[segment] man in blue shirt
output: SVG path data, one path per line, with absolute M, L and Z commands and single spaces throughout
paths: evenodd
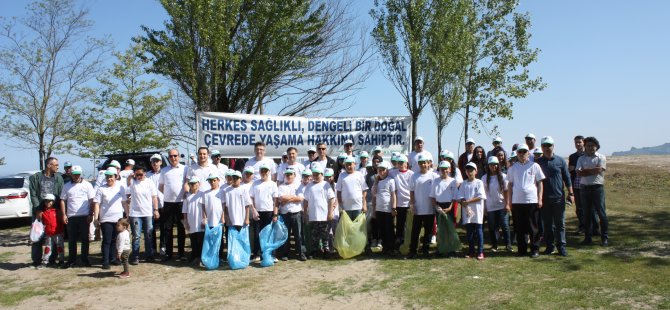
M 542 207 L 541 214 L 544 225 L 544 239 L 546 243 L 546 247 L 544 254 L 551 255 L 556 247 L 560 256 L 567 256 L 566 246 L 565 225 L 565 206 L 564 185 L 568 190 L 568 201 L 574 203 L 574 195 L 567 163 L 564 159 L 558 156 L 554 156 L 554 141 L 551 136 L 542 137 L 541 144 L 543 155 L 535 160 L 540 166 L 545 176 L 543 183 Z M 553 240 L 556 239 L 555 246 Z

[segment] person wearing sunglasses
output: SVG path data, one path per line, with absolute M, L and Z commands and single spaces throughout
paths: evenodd
M 184 226 L 182 222 L 182 207 L 185 194 L 183 183 L 185 182 L 187 167 L 179 163 L 179 153 L 177 149 L 170 149 L 168 152 L 168 165 L 161 169 L 158 190 L 163 193 L 163 210 L 162 231 L 165 235 L 164 239 L 165 243 L 165 254 L 161 261 L 166 261 L 171 260 L 173 255 L 174 233 L 174 227 L 177 226 L 177 235 L 178 255 L 181 260 L 185 260 L 185 242 L 186 234 Z
M 132 176 L 132 180 L 129 183 L 127 194 L 130 206 L 130 221 L 132 232 L 132 250 L 130 263 L 133 265 L 139 264 L 140 239 L 142 233 L 144 234 L 145 254 L 146 261 L 153 262 L 153 246 L 152 242 L 153 224 L 153 219 L 159 219 L 157 191 L 156 187 L 153 181 L 146 176 L 146 169 L 142 166 L 135 166 Z

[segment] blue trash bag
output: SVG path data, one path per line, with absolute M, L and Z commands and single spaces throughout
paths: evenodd
M 279 217 L 277 221 L 265 226 L 260 232 L 259 237 L 260 244 L 262 252 L 262 257 L 261 266 L 266 267 L 274 265 L 272 254 L 272 252 L 282 246 L 288 239 L 288 230 L 281 217 Z
M 219 252 L 221 244 L 222 236 L 222 226 L 220 223 L 216 226 L 210 229 L 208 225 L 205 226 L 205 232 L 203 244 L 202 248 L 201 261 L 205 267 L 209 270 L 217 269 L 219 266 Z
M 244 225 L 239 231 L 236 228 L 232 227 L 228 230 L 228 261 L 230 268 L 234 270 L 239 269 L 244 269 L 249 265 L 251 252 L 250 247 L 248 226 Z

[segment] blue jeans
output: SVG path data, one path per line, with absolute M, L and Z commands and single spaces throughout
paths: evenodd
M 103 261 L 103 266 L 108 265 L 112 262 L 117 260 L 117 255 L 116 238 L 118 234 L 116 230 L 116 222 L 105 222 L 100 224 L 100 229 L 102 237 L 101 248 L 102 257 Z
M 541 209 L 541 214 L 544 225 L 544 238 L 547 249 L 554 249 L 554 241 L 557 248 L 564 249 L 566 245 L 565 224 L 565 201 L 563 197 L 556 199 L 543 199 L 543 206 Z
M 152 222 L 153 221 L 151 216 L 147 217 L 132 217 L 130 222 L 132 231 L 132 248 L 131 259 L 135 260 L 139 259 L 140 243 L 140 234 L 144 232 L 144 236 L 145 254 L 147 259 L 153 257 L 152 233 L 153 229 Z
M 475 253 L 474 249 L 475 245 L 475 234 L 478 242 L 477 247 L 478 251 L 477 254 L 483 254 L 483 224 L 477 224 L 471 223 L 469 224 L 465 224 L 467 233 L 467 238 L 469 245 L 469 250 L 468 254 L 473 254 Z
M 606 213 L 606 208 L 604 187 L 601 185 L 592 185 L 588 186 L 582 186 L 581 191 L 581 200 L 584 211 L 586 215 L 590 214 L 595 211 L 600 221 L 601 233 L 601 239 L 604 240 L 608 239 L 608 221 Z M 595 224 L 590 216 L 585 216 L 585 226 L 586 224 L 585 240 L 591 240 L 593 229 Z
M 504 242 L 505 246 L 511 246 L 510 232 L 509 221 L 509 213 L 503 209 L 487 212 L 488 226 L 491 241 L 493 248 L 497 248 L 500 237 L 497 233 L 500 228 L 502 228 L 502 235 Z

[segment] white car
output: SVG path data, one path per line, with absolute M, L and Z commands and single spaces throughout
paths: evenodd
M 0 177 L 0 219 L 24 218 L 28 218 L 32 216 L 32 212 L 28 178 L 37 171 L 32 172 L 26 172 L 8 176 Z

